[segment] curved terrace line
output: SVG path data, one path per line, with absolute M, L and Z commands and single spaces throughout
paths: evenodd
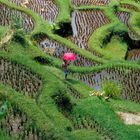
M 24 94 L 29 96 L 33 98 L 36 98 L 42 87 L 42 82 L 39 76 L 35 74 L 34 74 L 29 70 L 25 69 L 25 67 L 21 66 L 20 65 L 13 62 L 7 60 L 3 58 L 0 58 L 0 68 L 1 66 L 0 73 L 0 82 L 4 84 L 8 85 L 15 89 L 17 91 L 23 92 Z
M 71 47 L 73 46 L 71 42 L 59 36 L 52 34 L 51 31 L 49 24 L 47 23 L 48 22 L 44 23 L 42 18 L 41 18 L 35 14 L 30 10 L 16 6 L 15 4 L 7 4 L 7 2 L 5 2 L 2 0 L 0 0 L 0 2 L 1 2 L 8 6 L 12 8 L 14 8 L 18 10 L 22 11 L 26 13 L 26 12 L 34 18 L 35 22 L 35 27 L 33 31 L 32 30 L 31 35 L 35 34 L 37 32 L 41 31 L 47 34 L 48 34 L 49 37 L 55 40 L 56 40 L 61 43 L 62 41 L 62 44 L 67 44 L 65 45 L 70 46 L 70 48 L 77 48 L 75 47 Z M 79 51 L 77 52 L 81 54 L 81 55 L 86 57 L 92 60 L 98 61 L 100 62 L 104 61 L 100 59 L 101 58 L 95 57 L 91 54 L 89 56 L 89 51 L 88 53 L 87 51 L 88 55 L 85 56 L 85 53 L 81 52 L 83 51 Z M 44 29 L 42 28 L 46 28 L 46 32 Z M 92 57 L 89 57 L 90 56 Z
M 54 2 L 50 0 L 44 1 L 46 0 L 37 1 L 39 0 L 31 0 L 24 2 L 21 0 L 10 0 L 11 2 L 17 4 L 19 6 L 23 7 L 28 8 L 40 15 L 44 20 L 46 20 L 50 23 L 52 23 L 56 18 L 57 17 L 59 12 L 58 13 L 58 8 L 54 3 Z

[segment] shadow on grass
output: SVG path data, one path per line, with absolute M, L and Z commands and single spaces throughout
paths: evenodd
M 65 80 L 73 84 L 77 84 L 79 82 L 76 80 L 67 78 L 69 79 Z

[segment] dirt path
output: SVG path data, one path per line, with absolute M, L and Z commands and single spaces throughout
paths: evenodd
M 6 33 L 5 37 L 3 37 L 0 41 L 0 47 L 4 44 L 5 44 L 10 41 L 13 35 L 13 31 L 11 30 L 10 30 Z
M 131 113 L 123 112 L 117 112 L 117 113 L 121 118 L 124 122 L 126 124 L 131 124 L 140 125 L 140 113 L 135 114 Z

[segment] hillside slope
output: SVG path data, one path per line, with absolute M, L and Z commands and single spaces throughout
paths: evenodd
M 140 9 L 139 2 L 127 0 L 107 0 L 103 1 L 99 0 L 64 0 L 63 2 L 60 0 L 28 0 L 24 1 L 20 0 L 0 0 L 0 93 L 0 139 L 7 140 L 11 139 L 18 140 L 97 140 L 140 140 L 140 86 L 140 52 L 140 30 L 139 15 Z M 62 67 L 62 57 L 65 52 L 72 52 L 76 54 L 76 60 L 71 63 L 67 80 L 64 79 L 64 75 Z M 126 123 L 130 120 L 131 124 Z

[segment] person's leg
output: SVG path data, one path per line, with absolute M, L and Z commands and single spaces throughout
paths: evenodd
M 67 74 L 65 74 L 65 79 L 67 79 Z
M 66 70 L 64 68 L 64 77 L 66 80 Z
M 64 70 L 64 75 L 66 80 L 67 79 L 68 71 L 66 70 Z

